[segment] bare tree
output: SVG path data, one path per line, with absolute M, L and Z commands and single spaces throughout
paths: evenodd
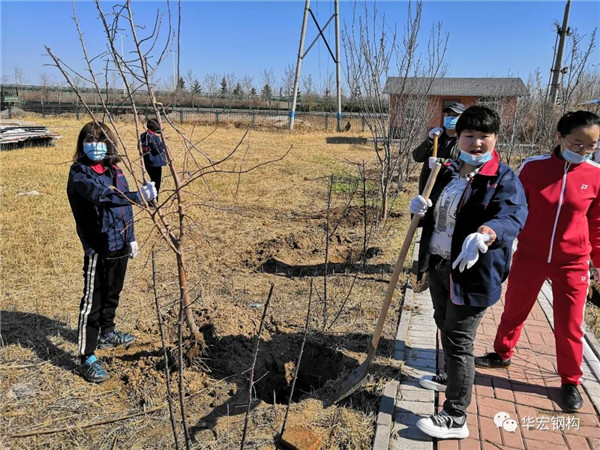
M 209 74 L 205 75 L 204 80 L 204 84 L 206 88 L 207 93 L 210 97 L 211 105 L 211 109 L 214 105 L 214 98 L 217 92 L 219 84 L 219 75 L 212 73 L 214 74 Z
M 193 90 L 194 83 L 198 82 L 195 78 L 192 69 L 188 70 L 183 78 L 185 82 L 187 85 L 190 96 L 192 107 L 194 106 L 194 95 L 198 92 Z
M 229 102 L 229 106 L 231 110 L 231 106 L 232 107 L 233 91 L 234 88 L 237 83 L 237 77 L 235 73 L 228 73 L 230 74 L 226 74 L 223 78 L 226 80 L 227 84 L 227 95 Z
M 251 92 L 253 88 L 253 81 L 252 77 L 249 76 L 245 74 L 241 81 L 241 86 L 244 93 L 248 102 L 250 108 L 252 108 L 251 93 Z
M 302 102 L 304 107 L 309 111 L 314 109 L 316 104 L 317 98 L 317 94 L 313 79 L 310 73 L 307 76 L 303 77 L 302 82 L 303 89 L 303 93 Z
M 17 87 L 17 88 L 23 85 L 25 81 L 25 78 L 24 73 L 22 68 L 18 66 L 14 66 L 16 67 L 13 67 L 13 77 L 14 83 Z
M 589 60 L 596 45 L 596 30 L 594 28 L 586 45 L 584 41 L 585 36 L 583 36 L 574 31 L 570 37 L 570 49 L 566 63 L 566 83 L 564 78 L 559 90 L 563 111 L 568 110 L 571 106 L 585 100 L 588 94 L 589 82 L 587 87 L 585 81 L 590 81 L 595 77 L 585 77 L 590 72 L 585 72 L 589 67 Z M 595 73 L 597 79 L 598 75 L 597 70 Z
M 46 72 L 42 72 L 40 76 L 40 101 L 42 105 L 49 101 L 49 88 L 52 82 L 52 78 Z
M 267 101 L 267 105 L 270 109 L 271 103 L 271 98 L 273 94 L 276 90 L 275 81 L 275 77 L 272 69 L 265 70 L 261 73 L 262 83 L 263 81 L 262 96 Z
M 434 78 L 445 75 L 444 60 L 449 36 L 443 33 L 439 23 L 432 27 L 425 57 L 419 48 L 419 36 L 421 25 L 422 1 L 408 1 L 406 19 L 401 35 L 389 28 L 384 16 L 380 20 L 376 4 L 365 5 L 361 16 L 355 10 L 352 22 L 344 34 L 344 44 L 346 56 L 346 75 L 352 98 L 363 115 L 363 119 L 371 134 L 379 166 L 378 173 L 381 202 L 379 215 L 382 220 L 386 220 L 390 206 L 389 201 L 395 173 L 400 184 L 409 167 L 411 150 L 421 139 L 426 126 L 433 112 L 428 97 Z M 389 86 L 389 90 L 397 101 L 391 105 L 384 90 L 384 83 L 393 72 L 397 76 Z M 396 120 L 390 124 L 390 113 Z
M 288 105 L 287 108 L 289 109 L 291 105 L 291 99 L 293 95 L 293 91 L 295 75 L 295 69 L 292 64 L 288 64 L 285 69 L 283 78 L 282 79 L 283 92 L 286 97 Z
M 135 148 L 128 148 L 122 128 L 115 122 L 108 100 L 103 94 L 112 73 L 117 73 L 123 83 L 126 94 L 124 100 L 132 111 L 136 135 L 141 134 L 142 128 L 135 93 L 144 91 L 146 104 L 151 104 L 154 116 L 163 130 L 168 125 L 178 141 L 184 143 L 184 151 L 192 155 L 195 166 L 182 171 L 178 166 L 168 141 L 161 135 L 174 188 L 161 195 L 162 203 L 149 205 L 145 200 L 139 207 L 152 223 L 153 229 L 172 252 L 175 260 L 174 268 L 178 283 L 178 301 L 181 317 L 185 319 L 192 345 L 204 348 L 204 338 L 194 318 L 192 304 L 199 299 L 193 299 L 190 286 L 191 269 L 188 265 L 186 249 L 189 244 L 191 224 L 188 215 L 188 208 L 196 204 L 184 201 L 190 196 L 190 185 L 199 180 L 205 181 L 213 174 L 234 174 L 239 176 L 267 162 L 242 169 L 230 169 L 225 165 L 232 159 L 247 134 L 242 139 L 238 145 L 222 158 L 215 160 L 206 155 L 183 130 L 179 129 L 162 111 L 162 107 L 156 101 L 152 77 L 168 52 L 173 33 L 170 13 L 166 19 L 167 32 L 165 37 L 159 33 L 165 17 L 158 10 L 152 27 L 140 27 L 134 21 L 131 1 L 113 6 L 109 15 L 104 12 L 99 0 L 95 1 L 106 44 L 106 50 L 98 55 L 89 55 L 84 37 L 78 21 L 74 3 L 74 18 L 80 40 L 85 70 L 78 72 L 46 47 L 47 52 L 94 122 L 104 121 L 111 127 L 116 139 L 115 146 L 120 149 L 126 171 L 133 180 L 132 188 L 139 189 L 142 183 L 148 178 L 141 160 L 142 151 L 139 139 Z M 95 91 L 101 103 L 102 113 L 96 116 L 84 97 L 78 80 L 82 80 Z M 131 37 L 131 47 L 136 50 L 125 58 L 117 50 L 117 31 L 126 27 Z M 186 423 L 183 390 L 183 364 L 180 364 L 180 418 L 184 431 L 186 447 L 189 447 L 189 435 Z M 183 320 L 178 320 L 180 361 Z M 139 33 L 147 33 L 144 37 Z

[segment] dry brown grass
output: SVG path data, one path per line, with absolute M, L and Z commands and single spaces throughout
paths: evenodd
M 98 352 L 108 363 L 112 379 L 93 387 L 71 372 L 76 364 L 75 334 L 82 287 L 82 252 L 66 196 L 66 181 L 77 135 L 85 120 L 59 118 L 31 118 L 63 136 L 54 147 L 21 149 L 2 153 L 0 196 L 1 208 L 2 333 L 0 390 L 6 394 L 21 382 L 30 392 L 1 397 L 0 406 L 0 436 L 13 448 L 168 448 L 173 447 L 167 409 L 107 425 L 71 429 L 54 434 L 11 439 L 10 434 L 83 425 L 164 405 L 166 388 L 152 293 L 150 254 L 153 248 L 158 251 L 159 293 L 163 312 L 171 337 L 175 326 L 177 290 L 173 256 L 152 229 L 150 219 L 138 211 L 135 235 L 141 246 L 140 256 L 131 262 L 117 317 L 117 327 L 135 334 L 138 342 L 127 350 Z M 334 174 L 356 174 L 353 164 L 363 161 L 373 165 L 373 152 L 368 146 L 328 145 L 325 141 L 330 133 L 251 130 L 229 168 L 246 167 L 281 156 L 293 145 L 291 153 L 283 160 L 241 176 L 215 174 L 195 183 L 186 192 L 190 228 L 186 251 L 198 322 L 210 326 L 210 347 L 204 360 L 185 371 L 189 424 L 194 427 L 195 447 L 217 449 L 238 447 L 241 435 L 246 398 L 244 372 L 262 309 L 250 305 L 264 302 L 270 280 L 275 282 L 275 291 L 260 349 L 264 361 L 283 353 L 295 360 L 306 311 L 310 278 L 263 272 L 259 266 L 272 257 L 291 265 L 323 264 L 327 176 Z M 385 382 L 399 375 L 401 368 L 390 359 L 401 294 L 398 288 L 396 306 L 388 316 L 379 353 L 365 387 L 340 406 L 324 406 L 323 399 L 335 388 L 335 380 L 293 405 L 289 423 L 306 425 L 322 437 L 326 448 L 370 448 L 378 400 Z M 359 275 L 352 294 L 334 327 L 322 332 L 322 303 L 315 298 L 308 343 L 343 358 L 345 364 L 322 369 L 348 370 L 364 353 L 383 299 L 388 275 L 376 272 Z M 410 220 L 402 215 L 412 194 L 404 193 L 395 204 L 396 215 L 371 238 L 370 246 L 379 246 L 383 251 L 368 262 L 369 266 L 393 264 Z M 252 410 L 248 441 L 249 448 L 273 448 L 286 407 L 261 402 Z M 230 126 L 215 128 L 187 125 L 182 128 L 213 159 L 225 154 L 238 144 L 246 130 Z M 362 224 L 346 221 L 332 240 L 331 261 L 340 263 L 361 248 Z M 354 276 L 344 273 L 329 277 L 330 318 L 338 311 Z M 123 122 L 120 126 L 130 148 L 136 148 L 134 126 Z M 170 147 L 182 168 L 182 143 L 169 131 Z M 334 195 L 333 210 L 336 218 L 344 204 L 343 194 Z M 162 201 L 174 184 L 167 173 L 163 182 Z M 323 277 L 315 277 L 315 286 L 322 293 Z M 18 196 L 33 190 L 42 193 L 38 196 Z M 133 150 L 132 163 L 140 164 Z
M 81 277 L 82 252 L 66 196 L 66 181 L 78 132 L 87 119 L 29 118 L 62 135 L 55 147 L 21 149 L 2 153 L 0 197 L 2 209 L 1 250 L 3 342 L 0 390 L 7 392 L 19 382 L 34 388 L 35 395 L 4 399 L 0 405 L 2 436 L 24 432 L 81 425 L 165 404 L 164 374 L 160 368 L 159 340 L 153 303 L 149 258 L 152 248 L 158 249 L 159 287 L 164 314 L 172 332 L 175 322 L 172 306 L 177 297 L 173 257 L 152 229 L 150 219 L 138 211 L 135 235 L 141 246 L 140 257 L 130 263 L 116 326 L 137 336 L 138 342 L 128 350 L 98 352 L 108 361 L 112 379 L 98 386 L 89 385 L 71 372 L 76 363 L 75 339 L 79 301 L 83 284 Z M 215 174 L 193 184 L 186 194 L 190 228 L 187 248 L 191 283 L 200 318 L 214 325 L 215 342 L 228 335 L 247 340 L 253 337 L 260 312 L 248 305 L 263 301 L 270 280 L 277 283 L 265 339 L 271 343 L 278 335 L 294 337 L 301 330 L 307 304 L 308 278 L 284 276 L 256 271 L 268 253 L 290 264 L 321 264 L 323 260 L 327 175 L 356 172 L 353 163 L 372 162 L 373 154 L 368 146 L 325 144 L 328 133 L 252 130 L 228 168 L 239 168 L 278 158 L 294 145 L 286 159 L 241 176 Z M 6 441 L 12 446 L 34 448 L 95 447 L 166 448 L 173 444 L 166 410 L 111 424 Z M 385 378 L 398 373 L 378 370 L 358 404 L 325 408 L 319 400 L 306 400 L 293 406 L 299 422 L 311 416 L 315 421 L 306 423 L 319 433 L 330 448 L 367 448 L 370 442 L 379 391 Z M 377 316 L 387 276 L 378 273 L 359 276 L 350 299 L 335 325 L 326 334 L 321 331 L 321 306 L 316 306 L 310 326 L 315 330 L 314 341 L 333 349 L 353 348 L 355 356 L 365 349 Z M 215 433 L 202 429 L 201 419 L 232 399 L 240 388 L 234 378 L 190 368 L 186 373 L 190 425 L 200 424 L 197 432 L 202 448 L 228 448 L 238 442 L 242 417 L 236 410 L 218 421 Z M 228 153 L 241 139 L 245 130 L 230 126 L 215 128 L 184 125 L 185 134 L 202 143 L 198 147 L 215 159 Z M 250 437 L 255 446 L 271 447 L 284 413 L 283 405 L 262 405 L 253 410 Z M 401 217 L 390 221 L 370 242 L 384 250 L 368 264 L 392 264 L 409 221 Z M 331 261 L 342 262 L 351 247 L 361 247 L 360 224 L 342 225 L 332 245 Z M 330 317 L 338 310 L 352 281 L 352 275 L 339 274 L 329 279 Z M 130 149 L 134 149 L 136 136 L 133 124 L 121 123 L 120 128 Z M 183 147 L 172 131 L 168 135 L 171 149 L 182 168 Z M 392 337 L 398 312 L 391 313 L 383 336 Z M 164 178 L 161 201 L 174 185 L 168 173 Z M 333 207 L 340 211 L 344 198 L 335 195 Z M 397 211 L 406 209 L 405 197 L 397 201 Z M 131 154 L 134 167 L 140 163 L 133 150 Z M 383 344 L 383 358 L 393 350 Z M 42 195 L 18 195 L 35 190 Z M 322 290 L 322 279 L 317 277 L 316 286 Z M 332 415 L 340 419 L 332 425 Z

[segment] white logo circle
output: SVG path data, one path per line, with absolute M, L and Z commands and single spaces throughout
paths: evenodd
M 502 424 L 502 428 L 506 431 L 511 433 L 515 432 L 518 426 L 516 421 L 511 418 L 507 418 Z
M 502 411 L 497 413 L 496 413 L 494 417 L 494 422 L 497 428 L 503 427 L 502 426 L 504 421 L 508 419 L 510 419 L 510 415 L 507 413 Z

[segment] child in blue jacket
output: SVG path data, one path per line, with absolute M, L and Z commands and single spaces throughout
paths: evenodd
M 86 381 L 98 384 L 110 377 L 95 354 L 96 348 L 107 348 L 131 344 L 134 340 L 133 336 L 115 330 L 114 318 L 125 276 L 128 259 L 137 256 L 138 248 L 134 233 L 132 203 L 142 203 L 142 197 L 148 202 L 157 197 L 153 183 L 144 184 L 139 192 L 131 192 L 122 171 L 115 165 L 121 160 L 117 153 L 114 135 L 104 123 L 90 122 L 83 127 L 78 138 L 76 151 L 69 175 L 67 193 L 76 224 L 77 233 L 82 243 L 84 251 L 84 294 L 81 300 L 78 324 L 78 350 L 82 364 L 78 371 Z
M 428 203 L 420 195 L 414 198 L 410 207 L 411 212 L 422 217 L 423 230 L 420 245 L 419 272 L 429 272 L 429 286 L 434 308 L 434 319 L 441 333 L 446 374 L 422 377 L 420 384 L 426 388 L 445 392 L 446 399 L 441 412 L 419 420 L 416 426 L 423 432 L 438 439 L 465 438 L 469 435 L 465 413 L 470 403 L 475 374 L 473 350 L 477 328 L 487 309 L 500 299 L 501 285 L 508 275 L 513 241 L 524 226 L 527 215 L 527 205 L 523 187 L 513 170 L 501 162 L 495 146 L 500 128 L 500 118 L 496 112 L 483 106 L 472 106 L 463 112 L 456 124 L 457 142 L 460 153 L 457 159 L 445 164 L 439 174 Z
M 140 140 L 142 148 L 144 163 L 147 172 L 150 178 L 155 184 L 158 193 L 160 190 L 162 175 L 162 167 L 167 165 L 167 158 L 164 145 L 161 139 L 161 129 L 157 120 L 150 118 L 147 122 L 147 131 L 140 136 Z

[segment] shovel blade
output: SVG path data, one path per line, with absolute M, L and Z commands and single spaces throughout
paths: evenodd
M 369 369 L 373 360 L 374 353 L 370 352 L 366 360 L 352 371 L 336 390 L 332 403 L 337 403 L 355 392 L 362 384 L 366 378 Z

